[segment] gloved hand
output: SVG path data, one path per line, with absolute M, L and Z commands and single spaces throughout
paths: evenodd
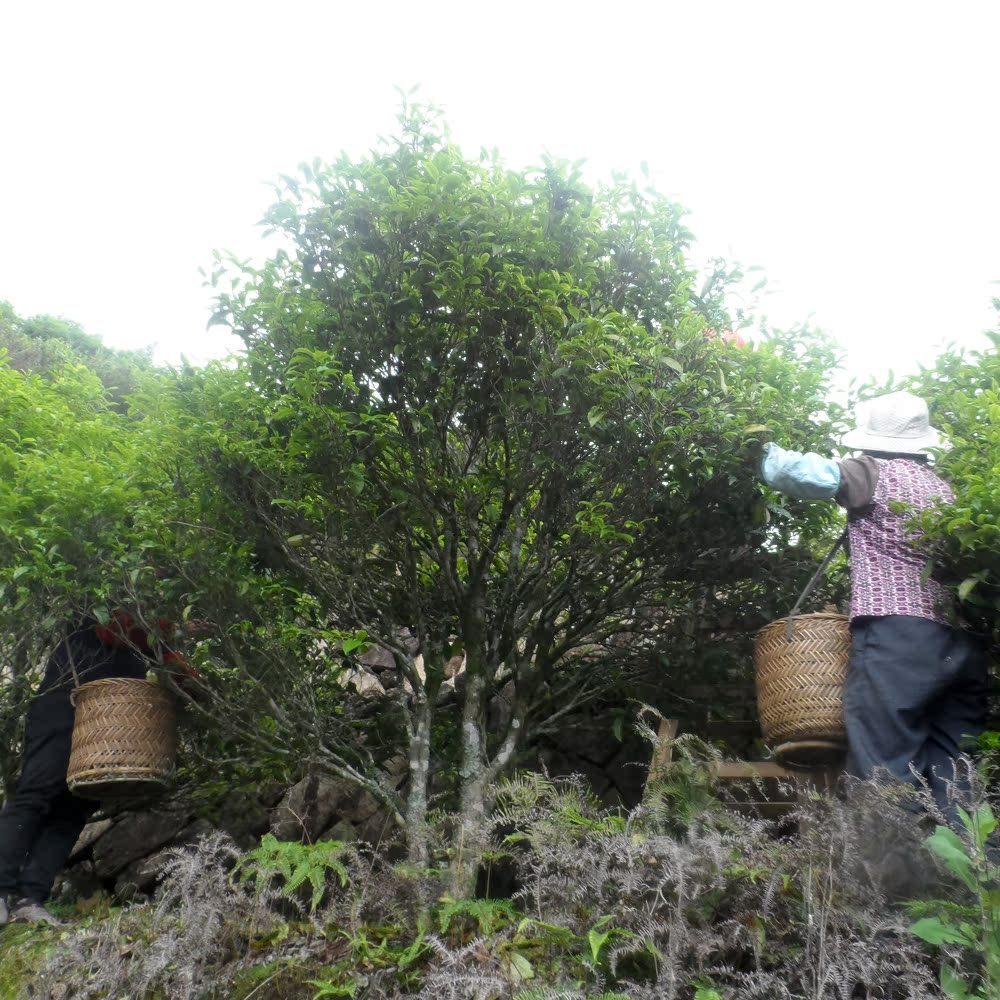
M 840 470 L 837 462 L 814 453 L 801 453 L 783 449 L 771 442 L 764 446 L 760 464 L 760 476 L 766 484 L 796 499 L 807 500 L 834 499 L 840 485 Z
M 190 665 L 181 652 L 167 651 L 162 654 L 162 663 L 175 677 L 178 683 L 191 679 L 201 679 L 201 673 Z

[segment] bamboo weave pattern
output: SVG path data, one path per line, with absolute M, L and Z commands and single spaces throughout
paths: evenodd
M 849 620 L 845 615 L 821 612 L 795 617 L 793 641 L 786 639 L 786 618 L 770 623 L 757 634 L 754 647 L 758 709 L 764 739 L 770 746 L 791 741 L 828 740 L 845 743 L 846 737 L 843 721 L 843 693 L 851 647 Z
M 144 680 L 117 678 L 94 681 L 83 685 L 74 692 L 75 718 L 67 780 L 70 790 L 80 796 L 97 799 L 147 793 L 168 782 L 174 771 L 177 741 L 175 705 L 170 693 Z

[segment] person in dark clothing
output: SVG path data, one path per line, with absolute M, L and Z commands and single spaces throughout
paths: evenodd
M 847 772 L 864 780 L 883 770 L 906 784 L 927 783 L 940 812 L 952 826 L 959 827 L 954 791 L 967 791 L 955 773 L 955 762 L 967 743 L 983 733 L 987 719 L 989 679 L 985 644 L 966 631 L 953 626 L 948 615 L 949 593 L 935 578 L 925 573 L 926 556 L 914 545 L 910 513 L 930 509 L 938 499 L 952 500 L 951 488 L 928 465 L 928 450 L 940 446 L 939 434 L 929 424 L 926 403 L 909 393 L 895 392 L 870 401 L 861 412 L 858 428 L 846 435 L 842 443 L 863 455 L 839 461 L 767 445 L 762 462 L 762 478 L 770 485 L 800 500 L 832 499 L 847 510 L 852 584 L 851 619 L 852 651 L 844 695 L 844 719 L 848 740 Z
M 31 922 L 58 922 L 43 906 L 81 831 L 96 806 L 75 796 L 68 790 L 66 778 L 74 719 L 71 691 L 78 685 L 106 678 L 145 678 L 153 659 L 161 659 L 189 671 L 179 654 L 167 651 L 125 612 L 117 612 L 106 626 L 90 619 L 77 625 L 51 652 L 42 680 L 27 713 L 23 768 L 16 790 L 0 813 L 0 925 L 10 919 Z

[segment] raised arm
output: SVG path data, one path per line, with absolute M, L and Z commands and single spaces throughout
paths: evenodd
M 805 500 L 826 500 L 835 498 L 841 482 L 839 463 L 811 452 L 803 453 L 783 449 L 772 443 L 765 445 L 760 464 L 760 476 L 766 484 L 796 499 Z
M 815 453 L 802 453 L 784 449 L 772 443 L 765 445 L 760 464 L 760 476 L 766 484 L 796 499 L 805 500 L 822 500 L 833 499 L 848 510 L 862 509 L 871 503 L 879 475 L 879 463 L 869 455 L 840 461 L 825 458 Z

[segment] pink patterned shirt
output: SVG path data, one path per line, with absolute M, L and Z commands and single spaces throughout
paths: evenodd
M 916 534 L 906 529 L 912 514 L 896 514 L 888 506 L 893 501 L 905 503 L 914 511 L 929 509 L 937 498 L 949 501 L 953 499 L 952 490 L 927 465 L 905 459 L 878 460 L 879 474 L 871 506 L 850 513 L 849 536 L 851 554 L 852 598 L 851 617 L 870 616 L 907 615 L 947 623 L 944 610 L 947 606 L 948 594 L 945 588 L 934 580 L 920 583 L 927 556 L 912 544 Z

